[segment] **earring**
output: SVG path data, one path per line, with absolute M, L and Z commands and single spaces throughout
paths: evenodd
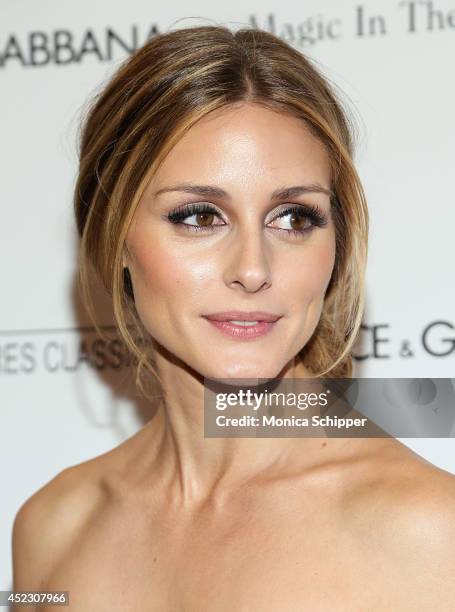
M 127 296 L 134 302 L 134 293 L 132 284 L 131 277 L 128 267 L 124 267 L 123 270 L 123 280 L 124 290 Z

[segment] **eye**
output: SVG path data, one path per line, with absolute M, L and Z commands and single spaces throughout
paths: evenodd
M 288 227 L 275 228 L 294 235 L 302 235 L 307 234 L 312 231 L 317 227 L 324 227 L 328 222 L 327 216 L 316 206 L 304 204 L 300 204 L 298 205 L 292 205 L 279 213 L 273 221 L 287 217 L 289 217 L 288 221 L 284 224 Z
M 171 223 L 180 225 L 189 231 L 197 232 L 206 231 L 213 231 L 218 227 L 226 225 L 217 209 L 207 203 L 191 203 L 184 205 L 169 213 L 166 217 Z M 290 235 L 301 236 L 307 234 L 317 227 L 324 227 L 328 222 L 327 216 L 316 206 L 305 204 L 293 204 L 280 212 L 271 222 L 289 217 L 288 221 L 283 224 L 289 227 L 271 227 L 271 229 L 277 229 L 285 232 Z M 215 224 L 214 221 L 217 218 L 223 222 Z
M 292 210 L 288 210 L 281 213 L 277 216 L 275 220 L 286 220 L 286 222 L 282 225 L 285 226 L 277 229 L 283 229 L 287 231 L 291 231 L 302 232 L 306 231 L 312 227 L 312 224 L 308 216 L 301 211 Z
M 220 213 L 211 205 L 204 203 L 198 203 L 194 204 L 188 204 L 168 214 L 167 217 L 170 222 L 176 224 L 181 224 L 191 231 L 210 231 L 212 227 L 224 225 L 224 222 L 220 224 L 214 225 L 213 221 L 217 217 L 221 219 Z

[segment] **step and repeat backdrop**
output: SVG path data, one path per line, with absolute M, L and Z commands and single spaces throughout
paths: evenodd
M 0 10 L 0 131 L 1 181 L 0 263 L 1 269 L 0 334 L 0 398 L 2 517 L 0 525 L 0 589 L 11 588 L 11 529 L 16 510 L 31 494 L 66 467 L 98 455 L 129 437 L 150 418 L 149 406 L 135 396 L 131 362 L 118 341 L 99 341 L 84 310 L 76 286 L 77 239 L 71 201 L 77 165 L 77 128 L 86 104 L 125 57 L 158 33 L 191 25 L 222 24 L 234 29 L 250 25 L 275 33 L 315 60 L 324 74 L 338 86 L 358 126 L 357 164 L 368 197 L 371 219 L 370 248 L 367 275 L 367 301 L 361 335 L 354 352 L 356 376 L 376 378 L 455 378 L 455 307 L 454 262 L 455 199 L 453 189 L 455 83 L 453 77 L 455 50 L 455 0 L 415 1 L 352 1 L 310 0 L 300 3 L 233 0 L 227 3 L 130 0 L 126 3 L 105 0 L 64 3 L 53 0 L 32 1 L 4 0 Z M 407 438 L 402 440 L 439 467 L 455 473 L 454 438 Z M 106 302 L 102 324 L 112 325 L 111 313 Z

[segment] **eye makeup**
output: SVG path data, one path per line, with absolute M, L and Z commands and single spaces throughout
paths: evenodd
M 227 224 L 224 222 L 220 224 L 199 225 L 191 223 L 183 223 L 190 217 L 201 217 L 198 221 L 207 221 L 207 216 L 210 223 L 215 218 L 223 220 L 221 215 L 215 207 L 208 203 L 203 202 L 201 203 L 185 203 L 167 214 L 163 217 L 173 224 L 181 226 L 192 232 L 212 232 Z M 293 204 L 291 203 L 274 217 L 272 221 L 288 216 L 292 217 L 299 222 L 303 220 L 309 221 L 309 227 L 306 223 L 302 229 L 270 228 L 276 230 L 285 232 L 290 235 L 301 236 L 307 235 L 315 229 L 325 227 L 328 223 L 327 215 L 316 205 L 302 204 Z

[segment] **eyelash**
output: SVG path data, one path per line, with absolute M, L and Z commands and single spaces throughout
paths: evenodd
M 305 217 L 311 222 L 311 226 L 302 230 L 278 228 L 274 228 L 300 237 L 311 232 L 317 227 L 324 227 L 329 222 L 326 216 L 317 206 L 306 204 L 301 204 L 297 205 L 291 205 L 277 215 L 273 220 L 277 219 L 292 213 Z M 222 226 L 199 226 L 182 223 L 186 218 L 196 214 L 211 213 L 221 218 L 220 214 L 213 206 L 203 203 L 187 203 L 165 216 L 172 224 L 180 224 L 192 232 L 209 231 L 213 231 L 213 228 Z

